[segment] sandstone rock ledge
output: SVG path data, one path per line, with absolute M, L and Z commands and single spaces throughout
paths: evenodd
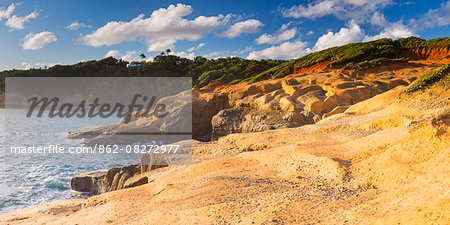
M 303 125 L 316 123 L 322 119 L 344 111 L 350 106 L 385 92 L 399 86 L 408 85 L 422 74 L 440 66 L 441 63 L 432 63 L 425 61 L 417 62 L 411 61 L 398 67 L 393 65 L 370 69 L 366 71 L 356 71 L 340 69 L 326 69 L 312 73 L 294 74 L 284 78 L 239 85 L 224 85 L 217 82 L 200 89 L 194 88 L 190 94 L 183 93 L 161 99 L 159 103 L 165 103 L 171 111 L 170 116 L 161 120 L 136 116 L 128 123 L 121 122 L 113 125 L 88 128 L 84 130 L 71 132 L 68 137 L 75 138 L 89 137 L 85 144 L 98 144 L 118 142 L 120 133 L 141 131 L 144 127 L 148 131 L 163 132 L 167 131 L 192 130 L 193 139 L 202 141 L 217 140 L 221 137 L 234 133 L 246 133 L 285 128 L 298 127 Z M 184 111 L 192 112 L 192 123 L 186 123 Z M 139 143 L 139 140 L 124 140 L 123 145 L 134 141 Z

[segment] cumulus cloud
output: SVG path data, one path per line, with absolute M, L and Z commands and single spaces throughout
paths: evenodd
M 257 38 L 255 41 L 258 44 L 278 44 L 291 39 L 295 37 L 297 30 L 296 28 L 287 29 L 289 25 L 287 24 L 283 24 L 281 28 L 274 34 L 273 35 L 269 34 L 266 33 Z
M 350 20 L 352 21 L 349 21 L 346 28 L 341 28 L 339 32 L 336 33 L 330 32 L 318 38 L 317 42 L 316 43 L 313 48 L 313 51 L 318 51 L 332 47 L 339 46 L 355 42 L 361 41 L 364 37 L 364 30 L 360 28 L 360 27 L 354 20 Z
M 232 25 L 229 29 L 224 32 L 223 32 L 221 36 L 229 38 L 233 38 L 242 35 L 240 34 L 245 34 L 254 33 L 258 32 L 260 27 L 262 27 L 264 24 L 258 20 L 253 19 L 249 19 L 249 20 L 238 22 Z
M 57 37 L 51 32 L 43 32 L 39 33 L 30 33 L 26 36 L 24 41 L 22 45 L 23 49 L 28 50 L 34 50 L 41 49 L 45 45 L 49 43 L 57 41 Z
M 373 25 L 383 27 L 387 26 L 390 23 L 386 20 L 385 15 L 379 12 L 375 12 L 372 16 L 370 20 L 370 23 Z
M 438 9 L 431 9 L 424 15 L 417 19 L 411 19 L 409 22 L 410 27 L 411 27 L 416 30 L 420 30 L 442 26 L 445 26 L 450 24 L 450 1 L 445 2 L 447 3 L 442 3 Z
M 188 52 L 192 52 L 197 50 L 205 46 L 207 44 L 205 43 L 201 43 L 196 46 L 192 47 L 188 49 Z
M 35 11 L 25 16 L 21 17 L 22 16 L 13 15 L 14 12 L 17 6 L 17 5 L 13 3 L 6 8 L 0 8 L 0 21 L 7 18 L 7 22 L 4 24 L 7 26 L 11 29 L 14 30 L 14 29 L 19 30 L 24 29 L 24 24 L 30 20 L 33 19 L 37 18 L 39 14 Z
M 195 53 L 193 52 L 185 53 L 187 52 L 173 52 L 169 53 L 183 58 L 187 58 L 193 60 L 195 57 Z
M 78 30 L 82 28 L 89 27 L 86 24 L 78 22 L 79 21 L 75 21 L 73 22 L 67 26 L 66 25 L 66 29 L 73 30 Z
M 120 58 L 123 60 L 129 62 L 138 61 L 140 60 L 138 55 L 137 51 L 127 51 L 127 53 Z
M 414 32 L 403 24 L 402 21 L 397 21 L 399 22 L 392 23 L 385 27 L 382 32 L 381 32 L 377 35 L 372 36 L 368 35 L 362 40 L 365 41 L 371 41 L 379 39 L 384 38 L 396 39 L 409 37 L 414 35 L 417 36 L 417 34 L 414 34 Z
M 192 13 L 191 6 L 179 3 L 176 5 L 171 5 L 167 8 L 161 8 L 153 12 L 149 18 L 144 18 L 143 14 L 128 22 L 118 21 L 112 21 L 101 27 L 92 33 L 79 38 L 78 42 L 87 45 L 93 46 L 112 45 L 127 41 L 132 41 L 142 37 L 147 39 L 148 51 L 163 51 L 169 48 L 173 48 L 174 43 L 178 40 L 187 40 L 194 41 L 202 38 L 205 34 L 213 31 L 226 24 L 230 17 L 221 15 L 208 17 L 204 16 L 199 16 L 192 20 L 184 18 Z
M 118 50 L 111 50 L 107 52 L 104 57 L 105 58 L 118 56 L 120 53 Z
M 268 48 L 261 50 L 257 51 L 253 51 L 248 55 L 247 59 L 253 59 L 274 58 L 285 58 L 289 59 L 296 58 L 303 56 L 311 52 L 310 48 L 306 48 L 307 44 L 306 42 L 303 42 L 299 40 L 297 41 L 289 42 L 285 42 L 279 45 L 274 45 Z
M 306 4 L 295 5 L 290 8 L 282 8 L 281 12 L 284 17 L 314 19 L 329 15 L 333 15 L 340 19 L 346 20 L 349 19 L 353 19 L 358 22 L 367 21 L 367 15 L 370 15 L 372 13 L 393 3 L 393 0 L 317 0 L 305 5 Z
M 2 19 L 6 19 L 11 17 L 11 15 L 14 11 L 16 7 L 16 4 L 13 3 L 6 8 L 0 8 L 0 22 Z
M 24 70 L 28 70 L 34 68 L 32 64 L 31 63 L 23 62 L 21 64 Z
M 28 15 L 23 17 L 22 17 L 14 15 L 7 19 L 6 26 L 7 26 L 12 29 L 17 29 L 19 30 L 24 29 L 24 23 L 29 21 L 29 20 L 37 18 L 38 14 L 37 12 L 33 12 Z

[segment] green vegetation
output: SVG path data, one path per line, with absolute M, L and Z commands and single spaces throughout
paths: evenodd
M 273 78 L 280 78 L 293 73 L 298 69 L 312 66 L 318 63 L 323 63 L 330 68 L 342 68 L 362 70 L 394 62 L 399 62 L 407 60 L 406 55 L 402 55 L 403 50 L 418 48 L 450 47 L 450 38 L 442 38 L 427 40 L 413 37 L 395 40 L 383 39 L 370 42 L 350 44 L 332 48 L 309 54 L 300 58 L 288 61 L 284 60 L 249 60 L 236 57 L 209 59 L 200 56 L 192 60 L 171 55 L 169 49 L 157 56 L 150 62 L 143 61 L 147 56 L 140 54 L 141 62 L 130 62 L 141 66 L 127 68 L 127 62 L 110 57 L 97 61 L 82 62 L 72 65 L 57 65 L 47 69 L 13 70 L 0 72 L 0 92 L 3 87 L 5 77 L 122 77 L 192 77 L 193 84 L 202 87 L 215 80 L 230 84 L 246 82 L 253 82 Z
M 434 70 L 423 75 L 411 84 L 406 90 L 408 92 L 413 92 L 424 88 L 434 84 L 439 83 L 450 84 L 450 64 L 448 64 L 443 66 L 438 69 Z
M 140 64 L 140 67 L 127 67 L 128 62 L 116 59 L 111 57 L 96 61 L 81 62 L 73 65 L 58 65 L 45 69 L 16 70 L 12 70 L 0 72 L 0 84 L 4 83 L 5 77 L 148 77 L 192 77 L 193 81 L 193 85 L 205 86 L 212 81 L 218 79 L 223 82 L 228 83 L 236 82 L 264 71 L 287 61 L 284 60 L 248 60 L 236 57 L 209 59 L 202 57 L 197 57 L 193 60 L 176 56 L 161 53 L 150 62 L 140 61 L 142 62 L 130 62 L 133 64 Z M 145 55 L 141 54 L 141 58 L 144 59 Z
M 450 38 L 441 38 L 429 40 L 426 40 L 415 37 L 410 37 L 396 40 L 386 39 L 380 39 L 375 41 L 362 43 L 355 43 L 331 48 L 310 54 L 300 58 L 293 60 L 270 69 L 253 77 L 248 81 L 252 82 L 272 78 L 279 78 L 294 73 L 296 69 L 308 67 L 318 63 L 326 63 L 330 67 L 343 67 L 357 69 L 366 69 L 369 64 L 375 65 L 383 62 L 385 63 L 393 59 L 400 59 L 405 57 L 401 55 L 401 50 L 415 48 L 450 47 Z

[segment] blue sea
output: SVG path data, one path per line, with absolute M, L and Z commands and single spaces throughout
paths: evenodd
M 20 118 L 13 118 L 23 116 L 23 111 L 8 109 L 8 126 L 5 127 L 5 109 L 0 109 L 0 139 L 1 143 L 0 156 L 0 214 L 19 210 L 31 206 L 42 204 L 55 200 L 66 199 L 70 199 L 74 193 L 70 188 L 70 181 L 71 177 L 77 174 L 89 171 L 101 169 L 105 169 L 139 163 L 139 156 L 132 154 L 123 154 L 121 155 L 111 154 L 29 154 L 25 155 L 21 154 L 7 154 L 5 144 L 5 135 L 8 139 L 8 143 L 18 144 L 31 143 L 38 145 L 49 143 L 67 147 L 70 146 L 80 146 L 81 140 L 65 138 L 69 131 L 78 130 L 82 129 L 87 126 L 98 125 L 105 125 L 118 122 L 119 118 L 102 119 L 70 119 L 46 121 L 46 119 L 37 120 L 30 123 L 20 123 L 16 124 L 10 121 L 20 121 Z

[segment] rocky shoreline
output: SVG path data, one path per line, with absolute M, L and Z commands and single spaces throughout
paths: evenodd
M 203 142 L 193 141 L 194 164 L 188 166 L 176 165 L 156 169 L 141 173 L 139 165 L 93 172 L 78 176 L 87 187 L 96 182 L 109 188 L 126 187 L 131 184 L 147 183 L 142 185 L 111 191 L 88 198 L 53 202 L 0 216 L 0 223 L 9 224 L 76 224 L 142 224 L 142 220 L 154 224 L 219 224 L 223 223 L 240 224 L 387 224 L 422 224 L 426 221 L 445 225 L 448 220 L 448 194 L 445 189 L 449 184 L 444 175 L 447 170 L 450 138 L 449 89 L 444 86 L 437 86 L 423 92 L 410 94 L 402 92 L 406 86 L 399 86 L 391 90 L 353 105 L 341 113 L 330 116 L 314 124 L 295 128 L 276 129 L 253 133 L 230 134 L 213 142 Z M 126 177 L 135 172 L 134 176 L 124 181 L 121 177 Z
M 390 65 L 360 73 L 346 70 L 324 70 L 319 72 L 296 74 L 285 78 L 248 84 L 226 85 L 215 83 L 203 88 L 192 90 L 193 136 L 196 140 L 188 140 L 192 145 L 192 165 L 153 165 L 151 155 L 142 155 L 140 164 L 83 173 L 71 178 L 71 189 L 91 194 L 88 199 L 74 199 L 49 203 L 0 216 L 0 223 L 9 224 L 67 224 L 141 224 L 144 220 L 155 224 L 318 224 L 422 224 L 428 222 L 444 224 L 449 221 L 447 213 L 449 180 L 443 175 L 448 172 L 450 141 L 450 89 L 445 85 L 438 85 L 413 93 L 405 93 L 405 87 L 418 77 L 448 62 L 412 61 L 401 66 Z M 131 122 L 91 128 L 70 133 L 71 138 L 89 137 L 87 144 L 103 143 L 117 137 L 118 133 L 136 129 L 139 124 L 152 124 L 157 123 L 144 117 L 134 117 Z M 164 100 L 171 102 L 178 101 L 178 111 L 190 105 L 181 94 Z M 166 123 L 177 127 L 176 112 L 174 117 L 167 118 Z

